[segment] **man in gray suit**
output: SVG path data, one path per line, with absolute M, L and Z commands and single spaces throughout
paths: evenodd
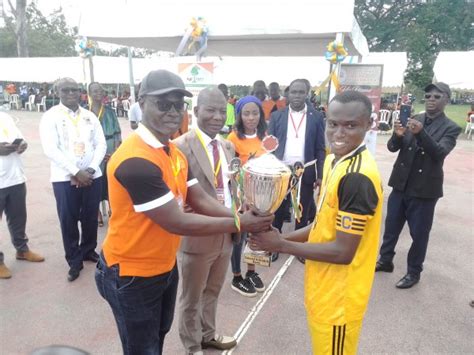
M 182 282 L 182 291 L 179 300 L 180 317 L 179 324 L 179 335 L 187 353 L 196 354 L 202 354 L 202 349 L 210 347 L 222 350 L 230 349 L 236 345 L 236 341 L 233 337 L 216 334 L 216 314 L 219 294 L 224 283 L 232 249 L 232 240 L 230 235 L 224 233 L 219 236 L 202 237 L 197 240 L 183 236 L 180 253 L 178 257 Z M 233 144 L 217 136 L 226 122 L 226 99 L 219 89 L 206 89 L 200 92 L 194 112 L 197 119 L 198 127 L 178 138 L 175 142 L 179 149 L 185 154 L 188 161 L 190 171 L 206 192 L 227 207 L 231 208 L 231 198 L 227 173 L 228 169 L 228 164 L 235 154 Z

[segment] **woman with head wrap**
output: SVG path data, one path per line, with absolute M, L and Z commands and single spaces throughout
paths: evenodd
M 260 156 L 266 152 L 262 146 L 262 141 L 266 134 L 267 127 L 261 102 L 256 96 L 245 96 L 238 101 L 235 108 L 236 112 L 236 121 L 233 130 L 227 138 L 234 144 L 236 154 L 244 164 L 251 158 Z M 243 242 L 246 238 L 246 233 L 243 233 L 240 243 L 234 245 L 231 260 L 232 271 L 234 275 L 231 286 L 233 290 L 247 297 L 254 297 L 257 293 L 265 291 L 265 286 L 259 276 L 255 271 L 255 265 L 249 263 L 245 279 L 242 276 L 240 267 Z

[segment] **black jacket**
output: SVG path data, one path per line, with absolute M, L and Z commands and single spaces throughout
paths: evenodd
M 389 151 L 394 152 L 400 150 L 397 158 L 388 184 L 396 190 L 403 192 L 408 196 L 420 198 L 438 198 L 443 196 L 443 164 L 446 157 L 456 145 L 456 140 L 462 129 L 443 114 L 441 116 L 434 119 L 430 125 L 426 124 L 425 113 L 414 117 L 424 125 L 423 130 L 416 136 L 407 131 L 403 137 L 398 137 L 394 134 L 389 140 L 387 144 Z
M 316 167 L 313 165 L 306 168 L 304 173 L 302 182 L 306 184 L 313 184 L 316 180 L 316 170 L 318 178 L 322 178 L 325 155 L 325 137 L 324 132 L 325 124 L 322 114 L 316 111 L 309 105 L 307 105 L 305 140 L 304 157 L 304 163 L 317 159 Z M 274 153 L 277 158 L 282 160 L 285 152 L 288 124 L 289 107 L 272 113 L 269 124 L 268 130 L 268 134 L 275 136 L 279 141 L 279 145 L 277 149 Z

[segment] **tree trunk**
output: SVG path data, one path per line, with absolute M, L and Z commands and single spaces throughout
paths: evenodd
M 28 49 L 27 32 L 27 27 L 26 10 L 27 0 L 16 0 L 16 26 L 15 31 L 17 42 L 17 47 L 18 57 L 28 57 L 29 55 Z

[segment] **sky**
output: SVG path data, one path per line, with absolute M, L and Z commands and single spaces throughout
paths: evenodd
M 95 1 L 87 0 L 36 0 L 37 5 L 41 12 L 45 15 L 49 14 L 60 7 L 62 7 L 67 22 L 70 27 L 78 26 L 80 18 L 82 12 L 86 12 L 93 7 L 93 2 Z M 118 3 L 124 0 L 117 0 L 117 4 Z M 28 3 L 29 3 L 33 0 L 29 0 Z

